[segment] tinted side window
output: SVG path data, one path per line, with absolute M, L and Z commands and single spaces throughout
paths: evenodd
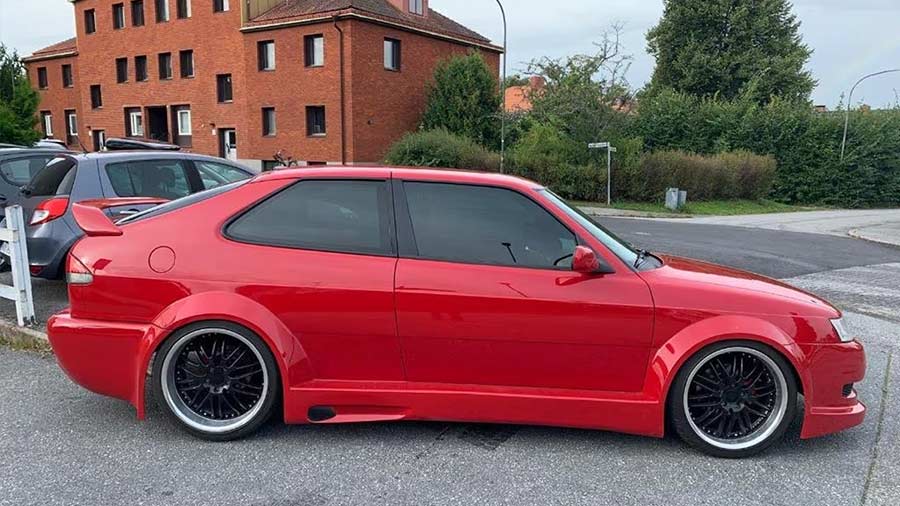
M 34 177 L 28 185 L 30 191 L 32 196 L 43 196 L 62 195 L 69 194 L 73 186 L 77 168 L 77 162 L 69 158 L 57 158 L 50 161 L 45 168 L 39 171 Z
M 53 154 L 36 156 L 11 160 L 0 163 L 0 172 L 5 180 L 9 183 L 16 186 L 22 186 L 28 183 L 48 162 L 54 158 Z
M 105 169 L 116 195 L 120 197 L 154 197 L 172 200 L 186 196 L 191 193 L 186 170 L 184 163 L 178 160 L 136 160 L 124 162 L 108 164 Z
M 380 255 L 390 255 L 393 251 L 391 236 L 392 227 L 390 194 L 387 183 L 383 181 L 354 181 L 310 180 L 300 182 L 274 195 L 235 220 L 226 230 L 227 235 L 235 240 L 260 244 L 326 251 Z
M 576 237 L 547 211 L 533 201 L 514 191 L 497 188 L 449 184 L 408 182 L 404 184 L 416 243 L 421 258 L 469 263 L 554 269 L 570 268 L 572 254 L 577 243 Z
M 227 165 L 213 162 L 194 160 L 194 164 L 198 171 L 203 183 L 205 189 L 212 189 L 227 184 L 251 178 L 249 174 L 237 168 Z

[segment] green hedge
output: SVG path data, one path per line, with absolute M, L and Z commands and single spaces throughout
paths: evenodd
M 468 138 L 453 134 L 443 129 L 425 131 L 409 133 L 391 147 L 385 158 L 385 163 L 392 165 L 467 169 L 471 170 L 490 171 L 495 172 L 499 170 L 500 160 L 499 154 L 487 150 Z
M 711 156 L 696 155 L 677 151 L 661 151 L 643 156 L 639 168 L 639 183 L 632 187 L 632 195 L 628 195 L 628 200 L 647 201 L 659 201 L 663 199 L 667 188 L 674 187 L 687 191 L 689 200 L 722 200 L 741 199 L 756 200 L 764 198 L 771 190 L 776 170 L 776 163 L 773 157 L 756 155 L 744 151 L 723 153 Z

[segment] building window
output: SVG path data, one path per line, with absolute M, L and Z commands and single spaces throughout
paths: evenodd
M 101 87 L 98 83 L 97 85 L 91 85 L 90 88 L 91 105 L 93 109 L 97 109 L 102 107 L 102 92 Z
M 84 11 L 84 16 L 85 34 L 92 34 L 96 32 L 95 9 L 89 9 Z
M 181 136 L 188 136 L 192 135 L 191 116 L 191 112 L 190 108 L 185 107 L 177 110 L 177 122 L 178 134 Z
M 50 138 L 53 136 L 52 125 L 52 115 L 50 112 L 44 111 L 41 114 L 41 118 L 42 130 L 45 138 Z
M 324 36 L 321 34 L 306 36 L 304 40 L 305 54 L 305 67 L 319 67 L 324 66 Z
M 131 9 L 132 25 L 135 27 L 144 26 L 145 22 L 144 13 L 144 4 L 143 0 L 132 0 L 131 5 Z
M 274 107 L 264 107 L 262 110 L 262 130 L 263 136 L 274 136 L 276 133 L 276 113 Z
M 184 50 L 179 52 L 180 62 L 180 76 L 183 78 L 190 78 L 194 77 L 194 65 L 193 50 Z
M 116 64 L 116 69 L 117 83 L 123 83 L 127 82 L 128 78 L 128 58 L 117 58 L 115 62 Z
M 74 86 L 72 69 L 72 65 L 66 64 L 61 66 L 62 76 L 62 80 L 64 88 L 70 88 Z
M 144 135 L 143 116 L 140 108 L 125 108 L 126 129 L 127 135 L 129 137 L 143 137 Z
M 190 0 L 177 0 L 177 17 L 180 19 L 191 18 L 191 4 Z
M 420 15 L 424 15 L 424 0 L 409 0 L 409 11 L 414 14 Z
M 157 23 L 169 21 L 169 13 L 168 0 L 155 0 L 156 19 Z
M 38 83 L 38 87 L 41 89 L 48 89 L 48 75 L 46 67 L 40 67 L 37 69 Z
M 275 70 L 275 42 L 271 40 L 267 41 L 262 41 L 258 42 L 258 69 L 261 71 L 268 71 Z
M 124 28 L 125 24 L 125 17 L 124 4 L 119 3 L 112 6 L 113 28 L 116 29 L 120 29 Z
M 214 0 L 213 4 L 213 8 L 214 12 L 225 12 L 230 10 L 229 0 Z
M 67 130 L 67 144 L 74 144 L 75 139 L 78 135 L 77 122 L 77 118 L 75 110 L 66 110 L 65 114 Z
M 231 102 L 233 99 L 232 78 L 231 74 L 224 74 L 220 75 L 217 75 L 217 98 L 219 103 Z
M 326 127 L 325 106 L 309 106 L 306 108 L 307 130 L 307 136 L 324 136 L 326 133 Z
M 385 69 L 395 71 L 400 71 L 401 67 L 401 41 L 394 39 L 388 39 L 390 38 L 384 40 L 384 65 Z
M 135 80 L 139 82 L 148 81 L 148 71 L 147 58 L 145 55 L 135 56 Z
M 159 79 L 163 80 L 172 79 L 172 58 L 171 53 L 160 53 L 158 57 L 159 69 Z

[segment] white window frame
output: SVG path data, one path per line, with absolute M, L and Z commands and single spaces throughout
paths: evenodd
M 424 0 L 409 0 L 409 9 L 410 13 L 420 15 L 424 15 Z
M 46 114 L 42 114 L 42 119 L 43 121 L 45 134 L 46 138 L 53 138 L 52 121 L 52 113 L 48 113 Z
M 395 46 L 399 45 L 401 54 L 401 62 L 402 60 L 402 45 L 400 41 L 396 39 L 386 38 L 384 40 L 384 68 L 387 70 L 399 72 L 401 63 L 395 60 L 396 54 L 394 50 Z
M 162 5 L 164 8 L 162 12 L 162 16 L 157 15 L 157 22 L 166 22 L 170 21 L 170 17 L 169 0 L 163 0 Z M 156 5 L 157 7 L 160 5 L 157 1 Z
M 178 132 L 179 136 L 192 136 L 191 113 L 191 109 L 184 109 L 178 109 L 177 114 Z M 187 117 L 185 121 L 185 116 Z
M 78 136 L 77 125 L 77 113 L 71 113 L 67 115 L 66 121 L 67 119 L 68 134 L 73 137 Z
M 222 11 L 220 12 L 226 12 L 230 11 L 230 0 L 222 0 Z
M 129 113 L 129 117 L 130 131 L 132 137 L 144 137 L 144 132 L 142 111 L 133 111 Z
M 125 29 L 126 25 L 125 2 L 113 5 L 113 16 L 114 28 L 118 30 Z M 117 23 L 119 26 L 117 29 L 115 26 Z M 120 9 L 115 8 L 120 6 Z
M 184 0 L 185 2 L 185 13 L 184 11 L 185 16 L 181 19 L 188 19 L 192 17 L 192 4 L 191 0 Z
M 266 41 L 262 44 L 265 49 L 265 58 L 266 56 L 265 65 L 260 70 L 267 71 L 272 71 L 276 69 L 276 55 L 275 40 Z

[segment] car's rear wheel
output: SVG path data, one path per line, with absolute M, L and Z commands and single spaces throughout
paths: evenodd
M 673 425 L 680 437 L 695 448 L 714 456 L 728 458 L 741 458 L 760 453 L 782 438 L 795 416 L 798 391 L 792 368 L 780 354 L 760 343 L 740 341 L 721 343 L 706 348 L 688 360 L 679 372 L 669 398 L 669 402 Z
M 195 436 L 210 440 L 223 441 L 241 438 L 253 432 L 271 416 L 276 402 L 279 381 L 277 366 L 270 350 L 260 338 L 245 328 L 226 322 L 205 322 L 183 328 L 171 336 L 158 352 L 153 369 L 153 384 L 157 400 L 166 413 L 180 426 Z

